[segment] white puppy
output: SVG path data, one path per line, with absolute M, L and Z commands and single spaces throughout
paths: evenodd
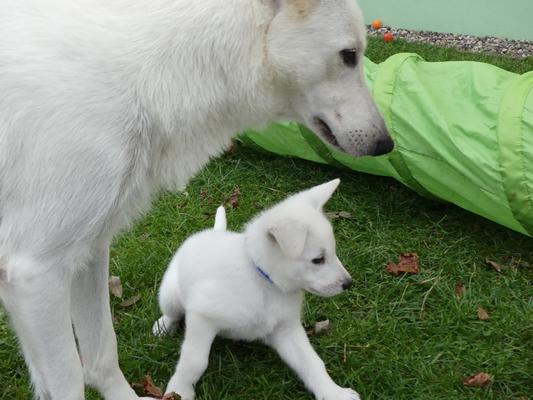
M 194 385 L 206 369 L 211 345 L 217 334 L 234 339 L 251 340 L 260 339 L 275 348 L 282 358 L 300 377 L 318 400 L 355 400 L 360 398 L 352 389 L 339 387 L 330 378 L 323 363 L 311 346 L 300 320 L 303 290 L 322 296 L 333 296 L 350 287 L 353 281 L 335 254 L 335 241 L 331 225 L 321 210 L 339 184 L 338 179 L 297 194 L 261 214 L 247 225 L 245 232 L 241 234 L 226 230 L 225 210 L 221 206 L 217 211 L 214 229 L 205 230 L 187 239 L 177 252 L 164 276 L 159 293 L 160 306 L 164 315 L 153 325 L 155 335 L 171 332 L 185 315 L 186 331 L 179 361 L 167 388 L 167 393 L 174 391 L 187 400 L 194 398 Z

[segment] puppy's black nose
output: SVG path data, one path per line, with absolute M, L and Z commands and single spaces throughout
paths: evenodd
M 343 282 L 342 288 L 343 286 L 343 290 L 345 290 L 349 289 L 352 285 L 353 281 L 351 280 L 349 281 L 348 281 L 344 283 Z

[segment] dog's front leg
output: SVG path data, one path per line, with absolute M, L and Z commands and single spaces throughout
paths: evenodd
M 210 349 L 213 341 L 217 333 L 216 329 L 208 319 L 189 310 L 186 315 L 186 329 L 185 338 L 182 344 L 179 360 L 174 374 L 171 378 L 166 389 L 166 393 L 174 392 L 180 395 L 183 400 L 192 400 L 194 397 L 194 386 L 201 376 L 207 367 Z
M 7 283 L 0 280 L 0 297 L 9 313 L 29 368 L 36 399 L 43 400 L 84 400 L 83 372 L 76 347 L 70 314 L 70 291 L 72 276 L 70 269 L 58 260 L 40 261 L 27 257 L 16 256 L 6 260 L 14 272 Z
M 299 322 L 289 322 L 277 328 L 267 339 L 267 343 L 277 350 L 282 359 L 292 368 L 303 381 L 305 385 L 315 396 L 319 400 L 360 400 L 360 396 L 356 392 L 349 388 L 343 388 L 334 383 L 327 373 L 324 363 L 316 353 L 309 342 L 306 332 Z
M 108 284 L 109 260 L 109 246 L 103 246 L 93 250 L 87 266 L 75 275 L 71 295 L 71 312 L 82 358 L 84 374 L 86 384 L 95 388 L 103 395 L 106 400 L 133 400 L 139 398 L 127 382 L 119 368 L 116 336 L 114 331 L 110 309 Z

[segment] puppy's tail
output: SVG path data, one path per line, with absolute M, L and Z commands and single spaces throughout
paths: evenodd
M 225 208 L 221 205 L 217 210 L 215 218 L 214 229 L 217 230 L 226 230 L 227 225 L 226 218 Z

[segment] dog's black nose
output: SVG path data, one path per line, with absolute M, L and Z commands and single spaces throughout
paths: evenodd
M 375 152 L 374 156 L 378 156 L 386 154 L 390 152 L 394 149 L 394 141 L 390 138 L 389 137 L 378 141 Z
M 344 283 L 343 282 L 342 288 L 343 286 L 343 290 L 345 290 L 349 289 L 352 285 L 353 281 L 351 280 L 349 281 L 348 281 Z

